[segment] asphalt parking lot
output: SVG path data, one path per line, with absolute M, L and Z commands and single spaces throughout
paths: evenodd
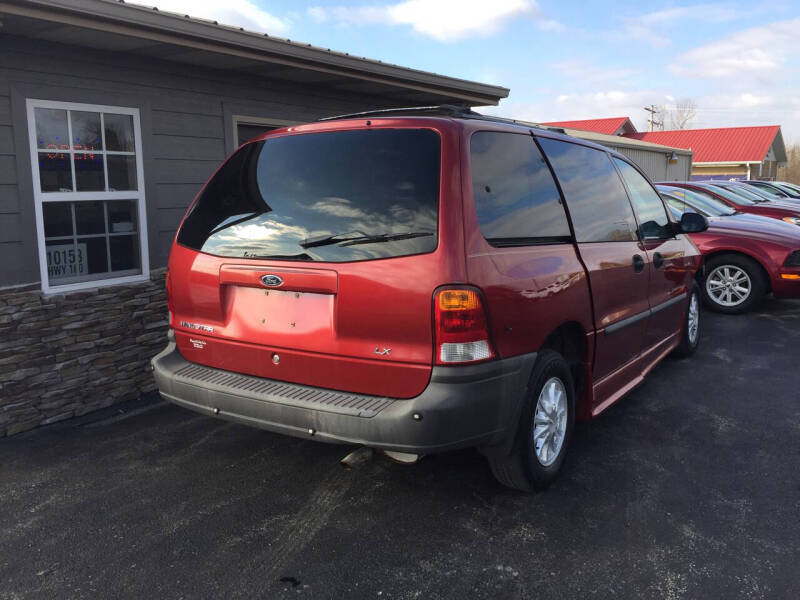
M 548 492 L 524 496 L 497 485 L 484 459 L 471 450 L 429 458 L 414 466 L 397 465 L 381 457 L 351 472 L 337 465 L 346 448 L 274 435 L 187 412 L 152 398 L 0 441 L 0 597 L 123 597 L 516 598 L 800 598 L 800 405 L 800 302 L 770 300 L 751 316 L 733 317 L 705 313 L 702 345 L 694 361 L 667 360 L 653 372 L 645 384 L 590 425 L 579 425 L 562 476 Z

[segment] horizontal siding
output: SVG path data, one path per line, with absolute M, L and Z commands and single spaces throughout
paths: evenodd
M 2 258 L 2 268 L 0 268 L 0 288 L 4 285 L 16 283 L 30 283 L 39 280 L 38 265 L 34 263 L 32 274 L 27 244 L 27 240 L 26 243 L 18 242 L 0 242 L 0 255 Z
M 184 112 L 157 110 L 153 110 L 151 114 L 152 130 L 154 134 L 163 135 L 175 135 L 208 138 L 224 140 L 224 123 L 220 114 L 210 116 L 189 112 Z
M 158 209 L 168 209 L 175 208 L 186 209 L 202 187 L 203 183 L 187 184 L 160 183 L 155 186 L 156 192 L 156 200 L 155 204 Z
M 155 240 L 151 240 L 151 246 L 155 248 L 156 261 L 157 259 L 160 264 L 166 265 L 168 261 L 169 255 L 174 237 L 174 231 L 159 231 Z
M 0 214 L 0 243 L 15 242 L 23 242 L 24 240 L 21 215 L 18 213 L 8 213 L 4 214 Z M 1 258 L 4 264 L 6 262 L 5 257 Z
M 0 185 L 0 214 L 5 213 L 15 213 L 20 211 L 19 193 L 18 188 L 16 184 L 7 184 L 3 185 Z
M 8 96 L 0 95 L 0 125 L 11 125 L 11 116 L 10 99 Z
M 175 232 L 186 211 L 186 208 L 171 208 L 169 209 L 160 209 L 158 212 L 158 219 L 157 226 L 159 232 Z
M 225 147 L 223 139 L 206 138 L 171 135 L 153 135 L 151 144 L 150 155 L 157 159 L 179 159 L 202 160 L 222 162 L 225 157 Z
M 115 53 L 94 52 L 72 47 L 66 47 L 73 61 L 79 60 L 81 64 L 79 80 L 82 87 L 98 87 L 141 86 L 165 90 L 166 96 L 153 95 L 154 106 L 168 110 L 176 106 L 168 98 L 177 91 L 209 95 L 218 99 L 222 97 L 276 102 L 284 113 L 289 106 L 324 108 L 335 111 L 351 107 L 353 100 L 349 94 L 333 92 L 317 86 L 291 84 L 254 76 L 246 85 L 242 84 L 245 77 L 233 71 L 217 70 L 142 58 L 126 55 L 125 68 L 120 70 Z M 0 67 L 21 72 L 45 74 L 56 82 L 64 81 L 65 73 L 78 72 L 74 69 L 66 70 L 62 69 L 64 47 L 58 44 L 35 44 L 23 39 L 7 36 L 7 50 L 0 54 Z M 206 114 L 214 115 L 212 101 Z
M 220 160 L 163 159 L 155 161 L 154 172 L 150 174 L 145 173 L 146 178 L 157 184 L 165 183 L 174 184 L 200 184 L 205 183 L 220 165 Z
M 0 125 L 0 155 L 11 155 L 15 154 L 15 151 L 13 137 L 13 128 L 9 125 Z
M 0 155 L 0 185 L 11 184 L 17 184 L 17 169 L 15 156 L 5 155 Z

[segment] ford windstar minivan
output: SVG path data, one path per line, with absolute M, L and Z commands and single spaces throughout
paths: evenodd
M 527 491 L 547 486 L 561 468 L 575 420 L 595 417 L 628 392 L 668 353 L 693 354 L 699 340 L 698 250 L 685 234 L 707 228 L 706 218 L 691 212 L 674 222 L 657 192 L 635 164 L 608 149 L 548 129 L 487 117 L 454 106 L 366 113 L 273 131 L 240 147 L 211 178 L 189 209 L 173 242 L 167 278 L 171 330 L 168 347 L 151 362 L 162 397 L 192 410 L 279 433 L 376 449 L 410 462 L 423 455 L 474 446 L 487 456 L 498 481 Z

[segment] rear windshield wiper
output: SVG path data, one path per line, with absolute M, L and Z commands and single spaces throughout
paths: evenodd
M 308 248 L 326 246 L 336 244 L 343 246 L 349 246 L 363 244 L 379 243 L 398 240 L 410 239 L 420 237 L 432 236 L 434 232 L 426 231 L 418 232 L 394 233 L 388 233 L 368 235 L 361 232 L 351 232 L 361 234 L 356 236 L 346 237 L 349 233 L 331 235 L 320 239 L 309 241 L 299 244 L 303 248 Z

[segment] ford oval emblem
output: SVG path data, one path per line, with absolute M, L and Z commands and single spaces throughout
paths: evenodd
M 277 287 L 283 284 L 283 280 L 280 276 L 272 274 L 268 274 L 261 277 L 261 280 L 264 285 L 270 287 Z

